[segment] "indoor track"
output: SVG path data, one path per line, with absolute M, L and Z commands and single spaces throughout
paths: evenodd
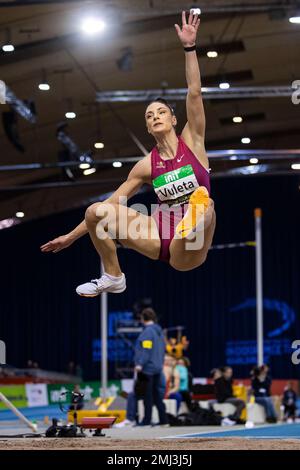
M 148 428 L 138 427 L 133 427 L 117 429 L 113 428 L 105 431 L 106 437 L 92 437 L 87 434 L 88 438 L 74 438 L 76 439 L 34 437 L 19 421 L 9 418 L 8 412 L 0 411 L 0 450 L 35 450 L 56 450 L 71 449 L 96 450 L 193 450 L 300 450 L 300 424 L 283 424 L 255 426 L 251 429 L 247 429 L 243 426 L 237 426 L 233 428 L 222 428 L 214 426 L 176 427 L 163 428 L 156 426 Z M 37 421 L 38 427 L 38 433 L 43 434 L 47 427 L 40 419 L 45 410 L 37 409 L 27 416 Z M 52 414 L 48 407 L 49 416 L 56 416 L 62 418 L 61 414 L 52 408 Z M 13 437 L 24 433 L 27 437 L 18 438 Z

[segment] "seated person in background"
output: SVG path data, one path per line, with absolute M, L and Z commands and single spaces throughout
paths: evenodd
M 288 421 L 289 422 L 295 421 L 297 405 L 296 407 L 297 397 L 297 393 L 293 390 L 292 386 L 292 382 L 288 381 L 286 386 L 284 390 L 283 398 L 282 399 L 282 404 L 284 407 L 284 420 Z
M 221 369 L 217 368 L 215 368 L 211 370 L 210 374 L 214 382 L 215 384 L 215 382 L 218 378 L 222 377 L 222 373 Z
M 217 369 L 215 373 L 219 377 L 214 380 L 215 388 L 215 393 L 218 403 L 229 403 L 235 406 L 236 411 L 231 415 L 227 417 L 239 424 L 245 423 L 240 418 L 242 412 L 245 407 L 244 401 L 235 397 L 234 398 L 232 385 L 233 383 L 233 377 L 232 379 L 233 372 L 231 367 L 225 367 Z
M 222 373 L 220 369 L 219 368 L 215 368 L 210 371 L 210 375 L 213 381 L 214 385 L 215 385 L 216 380 L 222 377 Z M 213 409 L 213 405 L 218 402 L 217 399 L 210 399 L 209 401 L 208 399 L 208 404 L 211 409 Z
M 182 399 L 186 404 L 190 412 L 192 409 L 192 403 L 191 394 L 189 390 L 189 373 L 185 359 L 186 358 L 182 358 L 177 360 L 176 368 L 174 369 L 178 371 L 180 380 L 179 388 L 179 392 L 181 395 Z
M 252 392 L 255 398 L 255 402 L 264 407 L 266 414 L 266 418 L 267 422 L 272 423 L 277 423 L 277 417 L 276 413 L 272 399 L 270 395 L 270 391 L 272 380 L 269 374 L 269 369 L 267 365 L 263 365 L 259 367 L 254 367 L 250 374 L 252 375 L 251 386 Z
M 193 375 L 190 369 L 191 368 L 191 364 L 189 358 L 185 356 L 183 359 L 188 370 L 188 390 L 191 392 L 193 388 Z
M 177 403 L 177 412 L 179 411 L 180 405 L 182 401 L 182 397 L 179 391 L 180 387 L 180 376 L 178 370 L 176 370 L 176 359 L 170 355 L 166 354 L 165 356 L 163 370 L 166 382 L 166 390 L 164 398 L 169 399 L 175 399 Z

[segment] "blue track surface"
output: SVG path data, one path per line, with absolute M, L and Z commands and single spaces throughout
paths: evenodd
M 51 405 L 47 406 L 40 407 L 24 408 L 18 408 L 29 420 L 43 420 L 46 415 L 51 419 L 54 418 L 62 419 L 66 417 L 66 413 L 62 413 L 58 405 Z M 0 410 L 0 421 L 17 420 L 18 418 L 9 410 Z
M 287 438 L 300 439 L 300 423 L 295 424 L 280 424 L 267 426 L 263 426 L 255 427 L 251 429 L 243 429 L 226 431 L 214 432 L 216 431 L 201 433 L 187 434 L 175 437 L 178 438 L 205 438 L 209 437 L 218 438 L 230 437 L 253 438 L 269 438 L 282 439 Z

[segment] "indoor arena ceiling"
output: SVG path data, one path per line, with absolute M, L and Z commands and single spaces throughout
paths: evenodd
M 96 92 L 134 91 L 161 90 L 185 89 L 184 56 L 174 28 L 174 23 L 180 21 L 180 12 L 193 6 L 201 8 L 203 13 L 198 42 L 198 51 L 204 87 L 218 87 L 221 82 L 229 82 L 232 87 L 250 87 L 251 95 L 232 98 L 205 99 L 207 122 L 206 144 L 209 151 L 214 151 L 211 166 L 213 177 L 220 177 L 255 174 L 261 170 L 263 175 L 278 173 L 292 173 L 291 164 L 300 161 L 299 152 L 269 152 L 274 149 L 300 149 L 299 115 L 300 105 L 293 104 L 291 98 L 274 92 L 274 96 L 255 95 L 256 87 L 289 88 L 295 80 L 300 80 L 299 46 L 300 42 L 300 24 L 291 24 L 288 19 L 296 13 L 297 1 L 246 1 L 204 0 L 196 2 L 170 0 L 42 1 L 0 1 L 0 45 L 11 43 L 16 49 L 11 52 L 0 51 L 0 80 L 4 81 L 17 98 L 34 102 L 37 122 L 33 123 L 19 116 L 17 124 L 19 150 L 9 141 L 2 124 L 0 128 L 0 220 L 13 217 L 16 211 L 24 211 L 26 220 L 86 204 L 118 186 L 124 179 L 133 162 L 143 155 L 142 149 L 151 150 L 154 141 L 145 130 L 144 113 L 146 101 L 96 102 Z M 61 131 L 69 136 L 81 152 L 93 151 L 93 159 L 100 163 L 95 173 L 85 177 L 77 167 L 70 168 L 74 177 L 70 179 L 57 164 L 62 145 L 57 138 L 57 128 L 65 120 L 67 124 Z M 95 36 L 85 36 L 81 30 L 82 19 L 92 16 L 102 16 L 107 28 Z M 185 122 L 185 101 L 174 98 L 180 131 Z M 238 151 L 224 154 L 217 150 L 240 149 L 247 152 L 242 160 Z M 42 91 L 37 87 L 42 81 L 50 83 L 50 91 Z M 76 119 L 65 119 L 65 111 L 75 111 Z M 218 58 L 208 58 L 206 54 L 209 50 L 218 52 Z M 104 142 L 104 149 L 94 149 L 94 142 Z M 7 104 L 3 104 L 0 109 L 5 113 L 12 108 Z M 243 136 L 252 139 L 249 144 L 240 143 Z M 242 123 L 233 123 L 234 116 L 244 118 Z M 115 161 L 124 163 L 121 168 L 112 166 Z M 28 168 L 17 167 L 26 164 L 36 164 Z

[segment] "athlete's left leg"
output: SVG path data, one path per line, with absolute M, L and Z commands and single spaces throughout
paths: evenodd
M 170 265 L 175 269 L 181 271 L 188 271 L 197 268 L 205 262 L 209 250 L 211 246 L 216 224 L 216 214 L 215 214 L 213 201 L 211 201 L 204 215 L 204 230 L 196 232 L 194 239 L 186 238 L 174 238 L 170 245 Z

